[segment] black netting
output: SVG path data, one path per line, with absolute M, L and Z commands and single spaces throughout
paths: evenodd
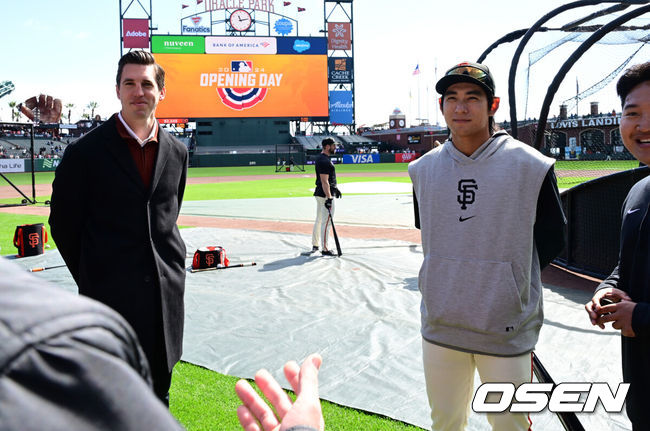
M 514 56 L 498 59 L 500 52 L 493 43 L 483 56 L 491 55 L 483 61 L 499 73 L 500 63 L 508 64 L 508 91 L 510 119 L 500 125 L 520 140 L 533 146 L 556 160 L 555 170 L 569 224 L 567 234 L 569 244 L 560 257 L 559 263 L 581 272 L 604 277 L 610 273 L 616 263 L 619 248 L 620 208 L 627 193 L 634 183 L 648 174 L 648 169 L 637 169 L 639 164 L 623 145 L 619 130 L 620 118 L 620 102 L 616 96 L 615 81 L 626 68 L 650 58 L 650 10 L 647 2 L 642 4 L 605 3 L 586 5 L 575 2 L 556 8 L 535 23 L 531 23 L 531 30 L 516 43 Z
M 567 232 L 567 246 L 559 257 L 559 263 L 579 272 L 592 275 L 601 278 L 607 277 L 616 265 L 618 259 L 621 218 L 621 207 L 626 196 L 632 186 L 641 179 L 650 174 L 650 168 L 644 167 L 612 175 L 585 183 L 562 194 L 562 202 L 568 219 Z
M 628 65 L 631 61 L 644 46 L 646 43 L 642 43 L 635 52 L 631 55 L 613 71 L 600 81 L 583 91 L 578 93 L 576 96 L 566 100 L 562 103 L 567 106 L 567 110 L 570 111 L 575 108 L 576 104 L 580 101 L 589 97 L 601 90 L 616 78 Z

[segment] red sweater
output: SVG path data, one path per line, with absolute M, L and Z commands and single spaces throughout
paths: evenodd
M 148 190 L 150 186 L 154 169 L 158 147 L 158 126 L 152 140 L 149 141 L 142 147 L 135 138 L 130 135 L 115 113 L 116 119 L 117 131 L 121 138 L 126 142 L 145 187 Z

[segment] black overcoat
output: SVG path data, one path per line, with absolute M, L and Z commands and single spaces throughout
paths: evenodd
M 150 362 L 158 360 L 153 352 L 165 352 L 169 371 L 181 357 L 184 316 L 185 247 L 176 224 L 183 196 L 187 172 L 188 154 L 185 146 L 162 129 L 158 133 L 159 146 L 150 188 L 146 190 L 127 145 L 119 136 L 116 126 L 117 115 L 67 147 L 61 162 L 57 168 L 53 184 L 50 219 L 51 234 L 79 288 L 79 293 L 98 300 L 119 312 L 133 327 Z M 159 335 L 162 321 L 164 345 Z

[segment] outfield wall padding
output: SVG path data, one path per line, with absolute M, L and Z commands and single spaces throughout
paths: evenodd
M 237 166 L 249 166 L 253 165 L 270 166 L 276 166 L 276 156 L 274 152 L 273 153 L 255 154 L 222 154 L 192 155 L 190 163 L 192 167 L 214 167 Z
M 266 153 L 262 154 L 193 154 L 190 161 L 190 167 L 213 167 L 236 166 L 248 166 L 252 165 L 265 166 L 275 166 L 277 162 L 275 153 Z M 395 159 L 396 155 L 391 153 L 380 153 L 377 163 L 395 163 Z

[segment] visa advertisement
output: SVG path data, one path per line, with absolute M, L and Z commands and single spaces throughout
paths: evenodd
M 376 163 L 380 163 L 380 158 L 379 154 L 373 153 L 366 154 L 347 154 L 343 155 L 343 164 L 361 164 Z
M 172 118 L 285 117 L 328 117 L 327 57 L 318 55 L 213 54 L 153 54 L 166 73 L 166 96 L 158 106 L 156 114 L 157 118 Z

